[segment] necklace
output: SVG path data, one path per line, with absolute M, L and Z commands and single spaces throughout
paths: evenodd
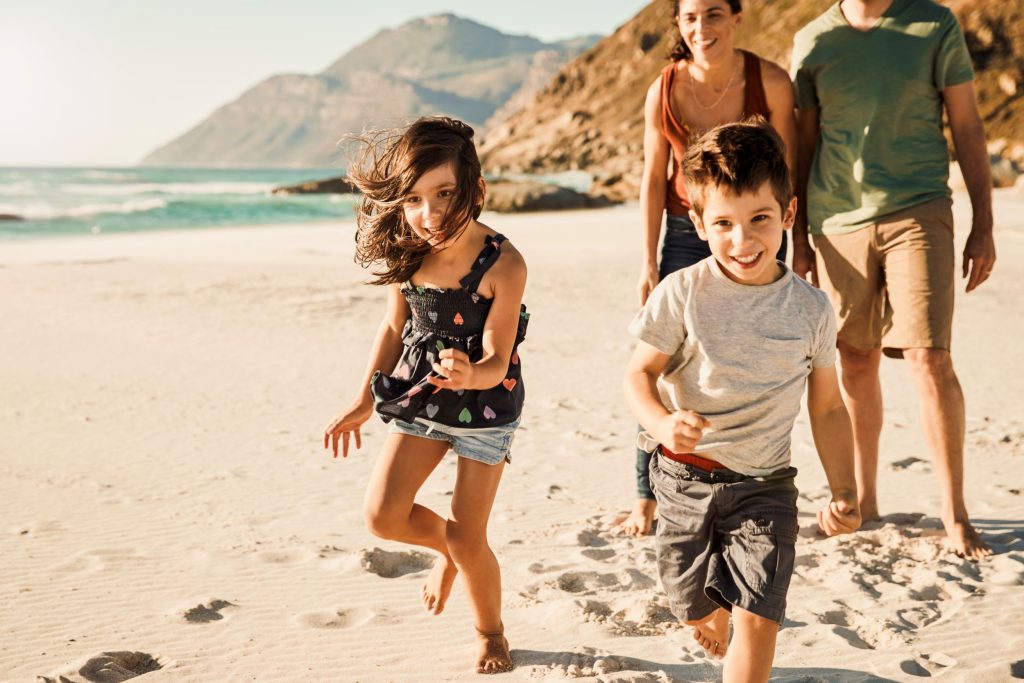
M 726 94 L 732 86 L 738 69 L 734 67 L 733 71 L 727 84 L 715 102 L 706 106 L 701 103 L 697 96 L 694 78 L 687 64 L 687 72 L 691 86 L 692 98 L 695 104 L 702 110 L 710 110 L 715 108 L 724 98 Z

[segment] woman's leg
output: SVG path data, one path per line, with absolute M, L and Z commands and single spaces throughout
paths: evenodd
M 375 464 L 364 501 L 364 515 L 368 529 L 378 537 L 431 548 L 440 554 L 421 592 L 425 608 L 437 615 L 441 612 L 450 593 L 457 571 L 449 553 L 445 538 L 446 520 L 427 508 L 414 502 L 415 497 L 422 484 L 439 463 L 450 446 L 448 442 L 403 434 L 390 434 Z
M 457 478 L 453 496 L 451 514 L 446 527 L 446 539 L 450 554 L 462 575 L 467 591 L 480 644 L 477 666 L 478 673 L 494 673 L 511 670 L 512 664 L 507 641 L 504 637 L 501 616 L 501 581 L 499 565 L 488 543 L 487 526 L 494 499 L 505 464 L 488 465 L 469 458 L 459 457 Z

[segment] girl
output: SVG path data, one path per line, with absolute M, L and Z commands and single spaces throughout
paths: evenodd
M 361 446 L 360 427 L 375 409 L 391 428 L 373 471 L 363 506 L 367 527 L 379 537 L 432 548 L 440 554 L 421 591 L 425 609 L 440 615 L 458 572 L 463 576 L 478 636 L 477 673 L 496 673 L 511 670 L 512 661 L 501 618 L 500 571 L 486 537 L 488 518 L 522 408 L 524 392 L 517 347 L 524 338 L 528 317 L 521 303 L 527 272 L 522 256 L 504 237 L 477 220 L 484 202 L 485 186 L 474 144 L 472 128 L 454 119 L 421 117 L 402 134 L 369 141 L 351 178 L 364 195 L 357 217 L 356 258 L 362 266 L 378 266 L 372 283 L 388 286 L 388 308 L 376 336 L 358 397 L 325 429 L 324 442 L 337 457 L 339 438 L 346 457 L 350 436 Z M 450 448 L 458 457 L 457 476 L 448 520 L 414 501 L 417 491 Z
M 638 286 L 640 305 L 644 304 L 651 291 L 664 276 L 711 256 L 707 244 L 699 238 L 688 214 L 690 208 L 679 166 L 690 138 L 718 125 L 760 115 L 769 121 L 785 142 L 787 163 L 792 171 L 795 160 L 795 139 L 794 98 L 790 79 L 781 67 L 733 46 L 734 33 L 741 20 L 741 0 L 667 0 L 672 3 L 673 19 L 679 35 L 670 60 L 648 90 L 645 103 L 644 166 L 640 198 L 642 217 L 643 260 Z M 648 476 L 649 454 L 638 449 L 636 463 L 638 497 L 630 514 L 621 524 L 627 534 L 642 536 L 650 530 L 656 507 Z M 667 211 L 666 228 L 659 267 L 657 250 L 661 233 L 662 217 Z M 785 238 L 776 258 L 784 261 L 786 246 Z M 673 162 L 671 175 L 667 172 L 670 158 Z

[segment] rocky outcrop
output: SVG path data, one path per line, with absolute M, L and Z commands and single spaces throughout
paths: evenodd
M 605 197 L 593 196 L 567 188 L 533 181 L 498 180 L 488 182 L 485 209 L 502 213 L 511 213 L 596 208 L 612 205 L 612 201 Z
M 142 165 L 217 167 L 330 167 L 344 164 L 347 154 L 346 136 L 371 128 L 402 125 L 422 115 L 446 114 L 464 120 L 479 131 L 507 101 L 528 99 L 561 65 L 597 41 L 597 35 L 549 44 L 528 36 L 507 35 L 489 27 L 447 14 L 415 20 L 380 32 L 344 55 L 320 74 L 287 74 L 270 77 L 219 109 L 194 128 L 146 156 Z
M 643 104 L 647 88 L 667 61 L 674 33 L 671 29 L 670 2 L 655 0 L 610 36 L 561 69 L 549 85 L 524 108 L 488 133 L 481 144 L 482 161 L 489 173 L 553 173 L 575 170 L 589 171 L 596 177 L 592 191 L 617 199 L 637 199 L 642 168 Z M 991 2 L 987 0 L 953 0 L 948 3 L 962 23 L 977 73 L 979 105 L 989 139 L 1001 138 L 1024 143 L 1024 6 L 1018 2 Z M 787 2 L 747 3 L 737 43 L 789 68 L 792 37 L 796 31 L 826 8 L 819 0 L 794 0 Z
M 24 219 L 23 217 L 15 214 L 0 213 L 0 221 L 6 221 L 10 222 L 19 221 L 23 221 Z
M 358 188 L 346 178 L 345 176 L 308 182 L 295 185 L 275 187 L 270 194 L 277 195 L 314 194 L 351 194 L 358 193 Z

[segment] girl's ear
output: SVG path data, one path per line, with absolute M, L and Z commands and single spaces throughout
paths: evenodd
M 691 208 L 688 213 L 692 223 L 693 223 L 698 235 L 702 240 L 707 241 L 707 236 L 701 216 Z

